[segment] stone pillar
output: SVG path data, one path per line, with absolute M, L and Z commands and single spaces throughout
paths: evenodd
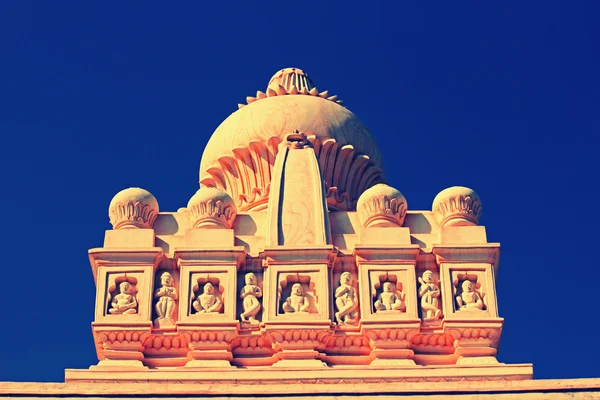
M 191 368 L 222 367 L 231 367 L 230 362 L 233 358 L 231 350 L 232 343 L 239 331 L 239 323 L 236 316 L 237 280 L 237 270 L 245 258 L 245 250 L 243 246 L 234 246 L 226 248 L 215 248 L 175 249 L 174 256 L 180 269 L 181 283 L 181 299 L 179 303 L 179 315 L 176 329 L 186 338 L 189 347 L 187 367 Z
M 152 300 L 154 280 L 154 274 L 163 255 L 161 248 L 117 249 L 101 248 L 89 250 L 90 260 L 93 266 L 97 289 L 95 319 L 92 325 L 98 356 L 100 362 L 92 369 L 106 369 L 133 370 L 148 369 L 144 365 L 143 345 L 146 338 L 150 335 L 152 327 Z
M 434 245 L 433 252 L 440 267 L 444 314 L 444 331 L 452 335 L 455 340 L 455 353 L 456 363 L 460 365 L 498 364 L 496 357 L 503 323 L 503 319 L 498 317 L 495 284 L 495 267 L 498 261 L 499 251 L 499 244 L 488 243 L 477 245 Z
M 265 267 L 265 294 L 263 303 L 266 311 L 265 318 L 265 330 L 277 352 L 274 356 L 277 361 L 273 367 L 326 367 L 325 363 L 321 360 L 324 356 L 321 352 L 331 331 L 330 300 L 330 270 L 335 253 L 332 246 L 312 246 L 301 248 L 290 249 L 282 248 L 269 248 L 264 251 Z
M 418 334 L 420 327 L 420 320 L 417 313 L 417 297 L 415 285 L 415 272 L 416 258 L 419 251 L 418 245 L 407 244 L 403 246 L 388 246 L 357 245 L 354 252 L 359 272 L 359 280 L 361 304 L 361 332 L 369 338 L 372 347 L 371 356 L 371 366 L 378 366 L 416 365 L 413 360 L 414 353 L 410 348 L 412 336 Z

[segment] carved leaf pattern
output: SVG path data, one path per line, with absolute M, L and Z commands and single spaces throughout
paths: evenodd
M 194 228 L 196 228 L 208 219 L 209 219 L 218 223 L 224 227 L 230 229 L 236 216 L 235 210 L 224 202 L 220 200 L 209 199 L 209 201 L 197 203 L 190 207 L 188 210 Z
M 291 245 L 314 244 L 315 234 L 312 228 L 312 209 L 319 205 L 312 204 L 317 197 L 307 175 L 309 174 L 308 158 L 304 153 L 311 150 L 293 150 L 289 152 L 287 162 L 285 168 L 285 183 L 282 202 L 283 208 L 281 215 L 281 233 L 280 244 Z
M 272 171 L 278 150 L 278 145 L 282 140 L 278 137 L 271 137 L 266 142 L 252 141 L 247 149 L 235 149 L 233 157 L 227 156 L 219 158 L 220 168 L 212 168 L 208 170 L 211 178 L 202 180 L 201 185 L 209 187 L 215 187 L 225 191 L 235 200 L 239 210 L 244 211 L 256 211 L 266 208 L 270 191 Z M 313 135 L 308 137 L 313 145 L 325 183 L 328 207 L 332 210 L 354 210 L 359 196 L 367 189 L 378 183 L 385 183 L 383 171 L 373 163 L 367 155 L 357 153 L 353 145 L 339 145 L 335 139 L 322 140 Z
M 458 214 L 462 215 L 476 223 L 481 215 L 481 211 L 482 206 L 480 201 L 469 196 L 457 195 L 459 196 L 451 197 L 440 203 L 438 209 L 444 219 L 450 216 Z
M 114 229 L 118 229 L 124 226 L 131 225 L 143 228 L 151 229 L 158 214 L 150 206 L 146 205 L 139 201 L 129 201 L 115 204 L 109 211 L 110 222 L 113 226 Z

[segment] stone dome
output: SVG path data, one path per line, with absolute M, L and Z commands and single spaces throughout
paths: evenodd
M 460 186 L 455 186 L 443 190 L 436 196 L 433 202 L 432 210 L 437 221 L 440 226 L 462 226 L 477 225 L 482 211 L 482 205 L 478 194 L 473 190 L 469 188 Z
M 385 182 L 379 150 L 366 126 L 351 112 L 340 104 L 336 96 L 330 96 L 327 91 L 319 92 L 306 73 L 296 68 L 287 68 L 276 73 L 270 81 L 266 93 L 258 91 L 256 97 L 247 97 L 248 105 L 242 106 L 221 123 L 210 139 L 203 153 L 200 168 L 200 185 L 207 187 L 215 187 L 225 191 L 235 200 L 239 211 L 260 210 L 266 208 L 269 194 L 272 168 L 279 145 L 287 134 L 296 131 L 304 133 L 312 143 L 325 181 L 328 205 L 331 210 L 354 210 L 359 196 L 366 189 L 376 184 Z
M 364 192 L 360 197 L 357 204 L 357 212 L 360 222 L 365 228 L 378 227 L 400 227 L 403 225 L 407 210 L 407 201 L 400 191 L 385 184 L 377 184 Z
M 155 220 L 159 213 L 159 206 L 157 200 L 151 193 L 144 189 L 137 187 L 133 187 L 122 190 L 114 196 L 109 205 L 109 214 L 110 222 L 113 226 L 113 229 L 133 229 L 137 228 L 152 229 Z
M 198 190 L 190 199 L 187 206 L 187 210 L 191 225 L 194 229 L 201 228 L 220 228 L 231 229 L 237 214 L 236 205 L 232 198 L 225 192 L 216 188 L 209 188 L 205 187 Z

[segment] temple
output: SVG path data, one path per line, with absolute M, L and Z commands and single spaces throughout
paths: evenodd
M 496 398 L 566 398 L 570 396 L 598 396 L 599 380 L 534 381 L 532 364 L 505 364 L 496 358 L 504 321 L 498 313 L 495 283 L 501 245 L 488 241 L 485 226 L 478 225 L 483 205 L 475 190 L 459 186 L 444 189 L 432 200 L 431 210 L 412 210 L 402 192 L 387 185 L 379 149 L 369 130 L 334 94 L 318 90 L 307 74 L 298 68 L 278 70 L 264 90 L 249 98 L 215 130 L 202 155 L 199 174 L 200 189 L 178 211 L 160 211 L 158 199 L 142 188 L 128 188 L 116 193 L 108 208 L 112 229 L 106 231 L 103 246 L 88 250 L 96 290 L 95 317 L 91 325 L 99 362 L 85 370 L 66 369 L 65 383 L 50 387 L 3 386 L 0 395 L 44 397 L 196 396 L 326 398 L 343 395 L 401 397 L 410 393 L 422 396 Z

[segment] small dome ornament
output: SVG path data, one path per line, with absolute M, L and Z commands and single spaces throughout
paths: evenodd
M 189 201 L 187 207 L 189 217 L 193 229 L 231 229 L 237 214 L 237 210 L 234 200 L 225 192 L 215 188 L 203 187 L 196 192 Z
M 136 187 L 132 187 L 123 190 L 116 194 L 111 201 L 109 207 L 109 218 L 114 230 L 123 229 L 152 229 L 155 221 L 159 213 L 159 206 L 155 197 L 149 192 L 144 189 Z
M 365 191 L 359 198 L 357 204 L 357 211 L 360 222 L 365 228 L 384 227 L 402 227 L 407 211 L 407 201 L 400 191 L 385 184 L 377 184 Z
M 292 88 L 296 88 L 297 93 L 308 93 L 316 87 L 306 72 L 298 68 L 284 68 L 273 75 L 268 84 L 268 88 L 276 91 L 280 86 L 285 89 L 286 93 L 292 92 Z
M 302 70 L 298 68 L 284 68 L 275 73 L 270 80 L 267 87 L 266 92 L 258 91 L 255 97 L 251 96 L 246 97 L 247 106 L 248 105 L 263 99 L 289 95 L 302 95 L 322 98 L 336 103 L 342 105 L 343 101 L 338 99 L 336 95 L 330 96 L 328 90 L 320 92 L 316 87 L 308 75 Z M 246 104 L 238 104 L 238 108 L 244 108 Z
M 460 186 L 454 186 L 441 191 L 435 198 L 433 202 L 432 209 L 435 218 L 441 227 L 458 226 L 470 226 L 477 225 L 482 212 L 482 205 L 479 197 L 476 192 L 469 188 Z

